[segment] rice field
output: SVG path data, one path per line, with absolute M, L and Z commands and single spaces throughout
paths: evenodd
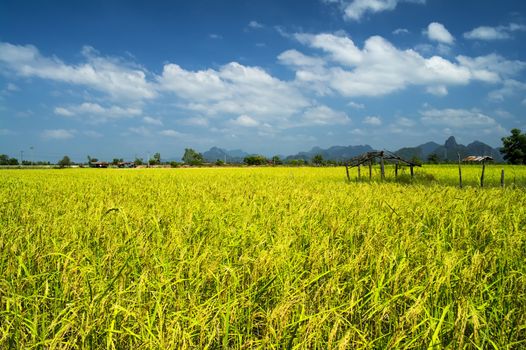
M 426 166 L 417 170 L 413 181 L 405 168 L 396 181 L 391 167 L 384 182 L 379 181 L 379 168 L 375 168 L 371 183 L 362 167 L 362 181 L 356 181 L 356 169 L 351 169 L 351 182 L 347 181 L 344 168 L 239 168 L 0 170 L 0 348 L 91 349 L 397 349 L 517 349 L 526 347 L 526 168 L 505 166 L 506 186 L 500 189 L 501 166 L 486 167 L 486 187 L 479 188 L 480 165 L 463 167 L 464 187 L 459 190 L 457 166 Z

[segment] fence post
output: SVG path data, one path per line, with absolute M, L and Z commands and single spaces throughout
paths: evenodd
M 504 180 L 505 176 L 504 167 L 501 171 L 501 180 L 500 178 L 501 187 L 504 188 Z
M 395 164 L 395 178 L 397 178 L 398 174 L 399 161 L 398 163 L 398 160 Z
M 349 172 L 348 165 L 346 162 L 345 166 L 346 170 L 346 174 L 348 181 L 350 181 L 350 177 Z
M 483 159 L 482 164 L 482 171 L 480 181 L 480 186 L 483 187 L 484 187 L 484 180 L 485 166 L 485 162 Z
M 359 164 L 357 168 L 359 169 L 357 169 L 358 171 L 358 180 L 361 180 L 361 165 Z
M 459 177 L 459 187 L 462 188 L 462 177 L 461 164 L 461 160 L 460 155 L 461 154 L 457 153 L 458 157 L 458 161 Z
M 369 163 L 369 179 L 371 182 L 372 178 L 372 158 Z
M 384 180 L 385 179 L 385 175 L 384 158 L 382 153 L 381 160 L 381 180 Z

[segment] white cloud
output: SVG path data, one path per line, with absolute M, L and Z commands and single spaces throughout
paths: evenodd
M 237 126 L 248 127 L 255 127 L 259 126 L 259 122 L 253 118 L 247 115 L 242 115 L 234 119 L 231 120 L 230 123 Z
M 514 61 L 507 60 L 498 54 L 489 54 L 489 55 L 472 58 L 460 55 L 456 57 L 457 61 L 463 66 L 469 69 L 475 79 L 488 82 L 497 82 L 510 77 L 516 75 L 526 68 L 526 62 L 516 60 Z
M 488 41 L 509 39 L 512 37 L 511 33 L 515 31 L 526 31 L 526 26 L 520 24 L 510 23 L 509 25 L 505 26 L 489 27 L 491 26 L 481 26 L 477 27 L 470 31 L 463 34 L 464 38 L 472 40 L 481 40 Z
M 133 67 L 128 63 L 118 59 L 99 56 L 93 48 L 84 47 L 82 53 L 86 62 L 76 65 L 69 65 L 54 57 L 46 57 L 40 54 L 37 48 L 31 45 L 23 46 L 0 42 L 0 69 L 8 69 L 21 76 L 28 77 L 35 77 L 85 86 L 115 98 L 127 100 L 137 100 L 154 98 L 156 93 L 153 85 L 147 81 L 145 70 L 137 67 Z
M 382 125 L 382 122 L 380 118 L 376 116 L 366 116 L 363 121 L 364 124 L 366 124 L 374 126 L 378 126 Z
M 147 124 L 159 126 L 162 126 L 163 124 L 162 120 L 159 118 L 154 118 L 149 116 L 145 116 L 144 118 L 143 116 L 143 122 Z
M 384 38 L 377 36 L 373 36 L 366 40 L 363 49 L 356 47 L 351 39 L 330 34 L 323 34 L 315 35 L 301 34 L 297 36 L 300 41 L 312 47 L 321 49 L 329 53 L 328 59 L 336 64 L 347 66 L 350 70 L 337 66 L 313 70 L 303 68 L 296 72 L 298 81 L 309 87 L 314 83 L 323 83 L 335 91 L 345 96 L 379 96 L 403 89 L 409 85 L 464 85 L 469 83 L 471 76 L 469 69 L 460 65 L 453 63 L 439 56 L 425 58 L 413 50 L 399 50 Z
M 45 139 L 51 139 L 62 140 L 69 139 L 73 138 L 76 132 L 76 130 L 70 129 L 72 130 L 60 129 L 46 129 L 41 133 L 41 137 Z
M 476 128 L 485 127 L 485 128 L 498 126 L 497 122 L 492 118 L 476 110 L 454 109 L 444 109 L 440 110 L 436 109 L 431 109 L 421 112 L 422 117 L 421 120 L 424 124 L 441 126 L 453 128 Z
M 404 28 L 399 28 L 395 30 L 392 33 L 392 34 L 397 35 L 405 34 L 409 34 L 411 32 L 408 29 Z
M 448 91 L 446 87 L 443 85 L 439 85 L 435 86 L 430 86 L 426 88 L 426 92 L 433 95 L 442 97 L 448 95 Z
M 128 130 L 130 133 L 145 137 L 151 135 L 151 130 L 143 126 L 138 126 L 140 127 L 132 127 L 128 128 Z
M 6 90 L 11 92 L 15 92 L 20 90 L 18 86 L 12 83 L 8 83 L 6 87 Z
M 184 134 L 172 129 L 166 129 L 168 130 L 163 130 L 159 132 L 160 135 L 170 137 L 177 138 L 183 136 Z
M 352 101 L 348 103 L 348 107 L 349 106 L 355 109 L 364 109 L 366 105 L 358 103 Z
M 308 34 L 295 34 L 295 38 L 300 42 L 308 45 L 314 48 L 320 49 L 328 53 L 333 61 L 349 66 L 355 66 L 364 60 L 364 54 L 354 43 L 349 37 L 325 33 L 323 34 L 314 35 Z
M 504 78 L 518 74 L 526 65 L 523 61 L 509 61 L 496 54 L 472 58 L 459 55 L 454 62 L 437 55 L 427 58 L 412 49 L 401 50 L 385 39 L 379 36 L 374 36 L 367 39 L 362 48 L 357 47 L 349 37 L 345 36 L 325 33 L 316 35 L 302 33 L 293 35 L 297 40 L 310 47 L 324 51 L 328 55 L 324 57 L 312 57 L 297 51 L 287 51 L 280 55 L 280 61 L 296 71 L 296 83 L 303 88 L 313 90 L 324 95 L 336 92 L 346 97 L 361 96 L 380 96 L 401 90 L 411 85 L 424 85 L 429 93 L 441 96 L 447 95 L 447 86 L 466 85 L 475 80 L 498 83 Z
M 188 125 L 205 127 L 209 125 L 208 119 L 203 117 L 192 117 L 182 120 L 182 124 Z
M 69 117 L 74 116 L 75 114 L 75 113 L 65 108 L 61 107 L 57 107 L 54 109 L 54 113 L 58 115 Z
M 334 110 L 326 106 L 323 105 L 310 108 L 305 111 L 302 118 L 302 123 L 309 125 L 339 125 L 350 124 L 351 120 L 346 113 Z
M 431 22 L 428 26 L 426 31 L 424 31 L 427 36 L 430 40 L 439 42 L 445 44 L 453 44 L 455 39 L 454 38 L 449 31 L 445 28 L 443 24 L 435 22 Z
M 214 39 L 216 40 L 224 38 L 222 36 L 218 34 L 212 33 L 213 34 L 209 34 L 209 38 Z
M 386 11 L 391 11 L 395 9 L 399 3 L 403 2 L 424 4 L 426 0 L 361 0 L 354 0 L 345 6 L 344 11 L 344 18 L 350 20 L 359 21 L 365 14 L 370 13 L 374 13 Z M 339 1 L 343 3 L 347 3 L 347 1 Z
M 253 29 L 260 29 L 264 27 L 262 24 L 257 22 L 258 21 L 253 20 L 249 22 L 248 26 Z
M 175 64 L 165 64 L 162 75 L 157 79 L 162 90 L 174 93 L 183 101 L 182 107 L 208 116 L 229 115 L 249 115 L 256 120 L 275 119 L 281 120 L 289 117 L 299 112 L 311 104 L 297 88 L 270 75 L 261 68 L 244 66 L 235 62 L 223 66 L 218 70 L 209 69 L 195 72 L 186 70 Z
M 293 49 L 285 51 L 279 55 L 278 54 L 278 59 L 282 64 L 290 66 L 301 67 L 322 67 L 324 64 L 324 60 L 320 58 L 308 56 L 296 50 Z
M 404 117 L 400 117 L 395 120 L 395 125 L 398 126 L 408 128 L 415 126 L 416 123 L 412 120 L 408 118 Z
M 500 102 L 504 101 L 508 97 L 513 96 L 526 90 L 526 83 L 511 79 L 506 79 L 501 88 L 491 91 L 488 96 L 492 101 L 496 102 Z
M 117 106 L 104 107 L 96 103 L 86 102 L 79 105 L 64 107 L 57 107 L 53 110 L 55 114 L 67 117 L 80 116 L 87 118 L 91 123 L 104 123 L 111 119 L 130 118 L 138 116 L 142 114 L 142 110 L 138 108 L 133 108 L 131 107 L 125 108 Z

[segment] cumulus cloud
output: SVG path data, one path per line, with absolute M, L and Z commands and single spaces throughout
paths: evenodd
M 230 121 L 233 125 L 245 127 L 255 127 L 259 126 L 259 122 L 253 118 L 247 115 L 242 115 Z
M 41 137 L 45 139 L 49 139 L 62 140 L 74 138 L 76 131 L 77 130 L 71 129 L 70 130 L 64 129 L 46 129 L 41 132 Z
M 443 85 L 438 85 L 436 86 L 430 86 L 426 88 L 426 92 L 433 95 L 438 96 L 444 96 L 448 95 L 448 91 L 446 87 Z
M 35 77 L 84 86 L 109 95 L 114 98 L 131 100 L 155 98 L 156 93 L 153 85 L 147 81 L 145 70 L 132 66 L 121 60 L 113 58 L 101 57 L 93 48 L 84 47 L 82 51 L 85 62 L 75 65 L 66 64 L 54 56 L 48 57 L 41 54 L 37 48 L 31 45 L 15 45 L 0 41 L 0 69 L 6 69 L 24 77 Z
M 455 128 L 476 128 L 485 127 L 485 128 L 498 126 L 497 122 L 492 118 L 476 110 L 454 109 L 432 109 L 420 112 L 422 116 L 421 120 L 424 124 L 431 125 Z
M 340 0 L 339 2 L 344 5 L 344 18 L 348 20 L 355 21 L 359 21 L 364 16 L 368 13 L 376 13 L 386 11 L 391 11 L 395 9 L 399 3 L 405 2 L 410 3 L 424 4 L 426 0 L 354 0 L 349 3 L 347 0 Z
M 208 116 L 227 115 L 248 115 L 260 121 L 266 119 L 280 119 L 287 118 L 299 112 L 311 104 L 297 88 L 288 83 L 275 78 L 259 67 L 250 67 L 233 62 L 223 66 L 218 70 L 209 69 L 200 71 L 188 71 L 175 64 L 168 64 L 164 66 L 163 73 L 158 79 L 159 87 L 164 91 L 172 93 L 179 97 L 183 102 L 182 107 Z
M 159 118 L 154 118 L 149 116 L 145 116 L 143 119 L 143 122 L 147 124 L 159 126 L 162 126 L 163 124 L 162 120 Z
M 183 136 L 184 134 L 175 130 L 171 129 L 166 129 L 168 130 L 163 130 L 159 132 L 160 135 L 174 138 L 178 138 Z
M 498 26 L 494 27 L 488 26 L 481 26 L 477 27 L 470 31 L 463 34 L 464 38 L 471 40 L 481 40 L 485 41 L 502 40 L 509 39 L 512 37 L 511 33 L 517 31 L 526 31 L 526 26 L 519 24 L 511 23 L 506 26 Z
M 506 79 L 503 83 L 502 87 L 498 89 L 492 91 L 487 95 L 492 101 L 496 102 L 500 102 L 504 101 L 508 97 L 510 97 L 522 92 L 526 91 L 526 83 L 521 82 L 513 79 Z
M 248 27 L 254 29 L 260 29 L 264 27 L 262 24 L 254 20 L 253 20 L 249 22 Z
M 306 87 L 322 83 L 331 89 L 345 96 L 379 96 L 403 89 L 409 85 L 467 85 L 472 77 L 469 69 L 438 56 L 425 58 L 413 50 L 399 50 L 388 41 L 380 36 L 373 36 L 366 40 L 363 49 L 358 48 L 349 37 L 325 33 L 316 35 L 306 34 L 300 34 L 296 35 L 299 41 L 313 48 L 320 49 L 327 53 L 326 62 L 327 67 L 318 67 L 314 70 L 303 67 L 298 68 L 293 66 L 296 70 L 296 79 Z
M 335 92 L 347 97 L 360 96 L 380 96 L 401 90 L 411 85 L 421 85 L 426 87 L 427 92 L 440 96 L 447 95 L 447 86 L 458 85 L 466 85 L 475 80 L 498 83 L 507 77 L 517 74 L 523 69 L 526 63 L 521 61 L 509 61 L 496 54 L 472 58 L 464 56 L 457 56 L 454 62 L 437 55 L 426 58 L 413 49 L 401 50 L 385 39 L 379 36 L 373 36 L 367 39 L 362 48 L 358 47 L 351 38 L 341 33 L 337 34 L 322 33 L 317 35 L 301 33 L 293 35 L 298 41 L 311 48 L 318 49 L 325 53 L 325 57 L 312 57 L 297 51 L 286 51 L 281 56 L 280 62 L 294 69 L 296 73 L 296 83 L 306 89 L 311 89 L 324 94 Z
M 92 122 L 96 122 L 98 123 L 105 122 L 111 119 L 128 118 L 138 116 L 142 114 L 142 110 L 138 108 L 130 108 L 132 107 L 125 108 L 117 106 L 104 107 L 96 103 L 85 102 L 79 105 L 64 107 L 57 107 L 53 110 L 55 114 L 67 117 L 80 116 L 85 116 Z
M 447 44 L 453 44 L 455 39 L 454 38 L 449 31 L 445 28 L 443 24 L 435 22 L 431 22 L 428 26 L 426 31 L 424 31 L 428 38 L 432 41 L 436 41 L 440 43 Z
M 342 125 L 349 124 L 351 120 L 346 113 L 340 111 L 336 111 L 326 106 L 323 105 L 310 108 L 305 111 L 302 117 L 302 124 L 313 125 Z
M 395 30 L 391 33 L 393 34 L 396 35 L 407 34 L 411 32 L 408 29 L 404 28 L 399 28 Z
M 497 54 L 489 54 L 489 55 L 472 58 L 460 55 L 456 58 L 459 63 L 470 70 L 475 79 L 488 82 L 497 82 L 510 77 L 516 75 L 526 68 L 526 62 L 515 60 L 508 60 Z
M 382 122 L 380 118 L 376 116 L 366 116 L 363 121 L 364 124 L 366 124 L 374 126 L 378 126 L 382 125 Z

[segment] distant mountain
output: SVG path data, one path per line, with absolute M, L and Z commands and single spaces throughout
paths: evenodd
M 416 157 L 422 160 L 427 160 L 428 156 L 435 153 L 440 161 L 458 161 L 458 154 L 463 158 L 469 155 L 484 155 L 491 156 L 497 162 L 502 162 L 503 160 L 499 150 L 492 147 L 479 141 L 474 141 L 467 146 L 457 143 L 455 138 L 452 136 L 445 141 L 444 145 L 440 145 L 434 142 L 430 142 L 414 147 L 410 147 L 402 148 L 394 153 L 405 159 L 409 159 Z
M 226 161 L 228 163 L 242 163 L 244 158 L 249 154 L 239 149 L 235 150 L 227 150 L 216 147 L 212 147 L 211 149 L 203 153 L 203 157 L 206 162 L 214 163 L 218 160 Z
M 497 162 L 502 162 L 503 160 L 499 150 L 479 141 L 475 141 L 467 145 L 458 144 L 455 138 L 451 135 L 442 146 L 435 142 L 428 142 L 415 147 L 404 147 L 394 153 L 405 159 L 410 160 L 415 157 L 421 160 L 426 161 L 431 154 L 436 154 L 439 161 L 448 161 L 453 162 L 458 160 L 458 154 L 463 158 L 469 155 L 474 155 L 491 156 Z M 375 150 L 371 146 L 367 145 L 350 146 L 335 146 L 325 149 L 318 147 L 314 147 L 310 150 L 292 155 L 280 157 L 286 161 L 303 159 L 310 162 L 314 156 L 321 154 L 324 160 L 344 161 L 367 152 Z M 206 162 L 214 163 L 218 160 L 226 161 L 228 163 L 243 163 L 244 158 L 250 154 L 239 149 L 233 150 L 227 150 L 217 147 L 213 147 L 202 154 Z
M 313 147 L 310 151 L 304 152 L 300 152 L 297 154 L 286 157 L 285 160 L 301 159 L 310 161 L 313 157 L 319 154 L 322 155 L 323 159 L 328 160 L 342 161 L 359 155 L 366 152 L 372 151 L 374 149 L 368 145 L 360 145 L 358 146 L 334 146 L 327 149 L 323 149 L 319 147 Z

